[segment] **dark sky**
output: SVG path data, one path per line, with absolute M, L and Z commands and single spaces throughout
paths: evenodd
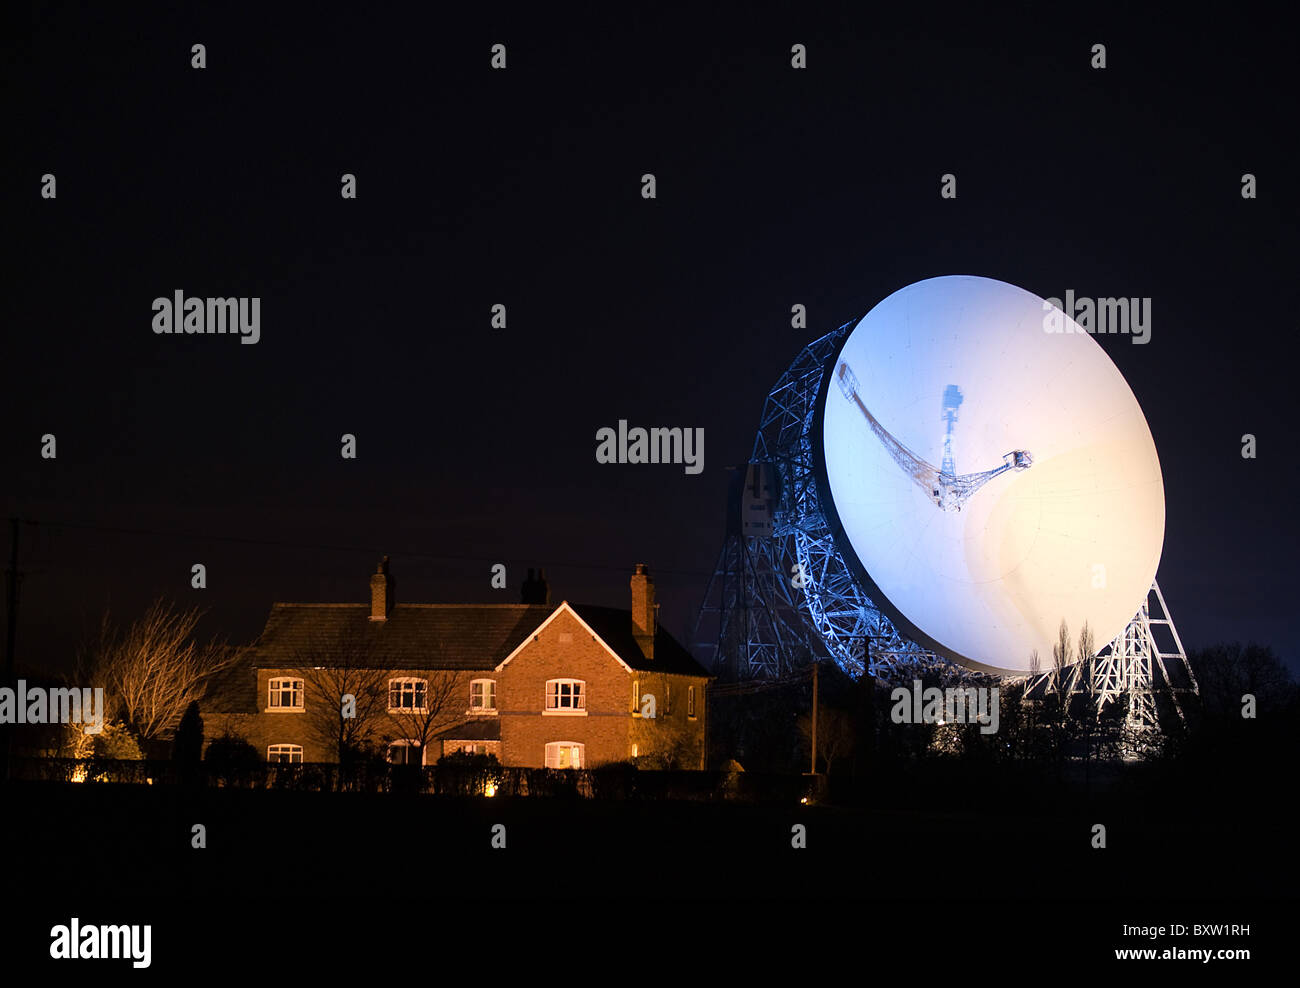
M 1139 398 L 1160 453 L 1169 511 L 1159 578 L 1187 647 L 1234 639 L 1269 642 L 1297 669 L 1295 402 L 1296 161 L 1290 143 L 1295 83 L 1290 32 L 1252 17 L 1153 23 L 1095 13 L 1051 21 L 1029 4 L 1010 14 L 920 12 L 895 24 L 861 2 L 834 12 L 700 12 L 512 9 L 396 15 L 259 5 L 249 12 L 42 5 L 13 33 L 6 88 L 17 105 L 5 202 L 14 247 L 5 296 L 0 483 L 4 512 L 41 523 L 23 530 L 20 662 L 62 663 L 106 605 L 130 618 L 157 593 L 210 608 L 204 627 L 242 641 L 256 635 L 273 600 L 363 600 L 377 555 L 391 553 L 400 601 L 515 601 L 525 566 L 546 565 L 556 599 L 625 606 L 633 563 L 652 567 L 668 627 L 685 638 L 721 542 L 727 467 L 747 459 L 765 394 L 802 346 L 911 282 L 947 273 L 992 276 L 1040 295 L 1151 296 L 1152 342 L 1098 337 Z M 153 334 L 151 301 L 179 289 L 191 295 L 261 297 L 261 341 Z M 640 425 L 704 428 L 706 470 L 596 464 L 594 433 L 621 418 Z M 489 565 L 508 564 L 510 591 L 489 589 Z M 191 563 L 208 565 L 209 590 L 189 589 Z M 508 70 L 489 70 L 489 47 L 508 45 Z M 958 175 L 958 200 L 939 199 L 942 173 Z M 1092 43 L 1108 45 L 1108 69 L 1088 68 Z M 790 328 L 790 305 L 808 305 L 809 329 Z M 358 200 L 339 198 L 342 173 L 358 176 Z M 1242 173 L 1258 175 L 1259 199 L 1240 198 Z M 808 70 L 789 68 L 793 43 L 808 45 Z M 40 459 L 41 434 L 57 435 L 58 460 Z M 342 433 L 358 436 L 358 459 L 339 457 Z M 642 173 L 657 175 L 658 200 L 640 198 Z M 39 198 L 44 172 L 57 175 L 57 200 Z M 491 329 L 489 308 L 508 306 L 508 329 Z M 191 44 L 206 44 L 208 68 L 191 69 Z M 1258 459 L 1239 455 L 1245 432 L 1257 435 Z

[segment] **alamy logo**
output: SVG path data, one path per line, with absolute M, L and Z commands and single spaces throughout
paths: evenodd
M 172 298 L 159 297 L 153 300 L 152 308 L 155 313 L 152 324 L 154 334 L 240 334 L 242 344 L 257 344 L 260 338 L 260 297 L 210 298 L 185 297 L 183 291 L 178 289 Z
M 1073 290 L 1066 290 L 1064 303 L 1055 297 L 1043 300 L 1043 330 L 1049 333 L 1069 333 L 1081 331 L 1091 334 L 1132 334 L 1135 345 L 1150 342 L 1152 298 L 1101 298 L 1075 297 Z M 1077 331 L 1069 320 L 1079 325 Z
M 999 688 L 970 687 L 941 689 L 936 687 L 922 689 L 922 682 L 914 679 L 911 690 L 905 687 L 896 687 L 890 695 L 894 704 L 890 714 L 895 724 L 921 724 L 979 723 L 981 734 L 997 733 L 999 721 Z
M 57 925 L 51 928 L 50 956 L 55 959 L 131 959 L 135 968 L 149 968 L 151 961 L 151 925 L 80 926 L 78 918 L 72 917 L 69 926 Z
M 704 428 L 627 428 L 627 420 L 619 419 L 617 432 L 611 427 L 603 427 L 596 432 L 596 462 L 603 464 L 619 463 L 638 464 L 685 464 L 685 473 L 695 475 L 703 470 Z
M 96 734 L 103 730 L 104 716 L 104 688 L 28 688 L 24 679 L 18 679 L 16 688 L 0 687 L 0 724 L 55 724 L 83 723 L 87 725 L 85 733 Z

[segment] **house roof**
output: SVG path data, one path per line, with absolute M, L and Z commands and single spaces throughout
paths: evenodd
M 274 605 L 266 625 L 255 646 L 254 664 L 261 667 L 328 666 L 343 663 L 362 668 L 478 670 L 491 669 L 524 640 L 554 609 L 544 605 L 502 604 L 461 605 L 425 604 L 396 604 L 385 621 L 371 621 L 369 604 L 300 604 L 278 603 Z
M 491 670 L 502 662 L 563 605 L 508 604 L 395 604 L 386 621 L 371 621 L 369 604 L 315 604 L 275 603 L 262 632 L 243 661 L 213 684 L 208 697 L 219 697 L 222 710 L 257 710 L 258 702 L 255 669 L 347 665 L 351 667 L 404 670 L 441 669 L 465 671 Z M 630 669 L 706 677 L 710 674 L 662 627 L 657 628 L 653 661 L 643 655 L 633 635 L 631 613 L 627 610 L 586 605 L 569 605 Z
M 656 629 L 653 659 L 646 659 L 634 637 L 631 612 L 627 610 L 587 605 L 571 605 L 573 609 L 612 650 L 631 668 L 642 671 L 653 671 L 703 677 L 709 676 L 708 671 L 693 658 L 687 650 L 660 625 Z
M 497 741 L 501 740 L 500 722 L 498 718 L 489 716 L 473 718 L 439 732 L 436 737 L 441 740 L 464 741 Z

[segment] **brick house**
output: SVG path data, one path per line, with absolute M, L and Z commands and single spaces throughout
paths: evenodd
M 338 761 L 344 727 L 394 762 L 432 762 L 455 751 L 491 754 L 510 767 L 587 767 L 628 760 L 651 767 L 704 768 L 708 672 L 658 623 L 653 581 L 643 564 L 632 574 L 630 610 L 550 602 L 544 576 L 529 571 L 521 604 L 404 604 L 395 602 L 395 583 L 385 558 L 371 577 L 370 604 L 274 604 L 265 627 L 243 663 L 215 684 L 203 705 L 206 743 L 227 732 L 243 736 L 271 761 Z M 345 721 L 338 712 L 351 701 L 353 716 Z

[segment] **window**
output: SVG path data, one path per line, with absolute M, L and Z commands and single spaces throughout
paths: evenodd
M 389 744 L 387 752 L 387 759 L 390 764 L 401 765 L 423 764 L 425 757 L 425 749 L 412 740 L 398 740 Z M 420 754 L 418 763 L 416 754 L 417 750 Z
M 576 742 L 565 741 L 548 743 L 546 747 L 545 765 L 549 768 L 582 768 L 584 757 L 584 745 Z
M 631 747 L 631 758 L 638 758 L 639 747 L 637 743 L 633 743 Z
M 696 717 L 695 694 L 695 686 L 689 686 L 687 696 L 687 717 L 693 719 Z
M 669 682 L 665 682 L 665 707 L 664 711 L 665 715 L 671 714 L 672 705 L 671 702 L 671 685 Z
M 303 750 L 300 745 L 292 744 L 273 744 L 268 747 L 267 754 L 267 761 L 274 763 L 303 763 Z
M 462 744 L 462 753 L 469 755 L 484 755 L 487 753 L 486 744 L 467 743 Z
M 495 680 L 482 679 L 471 681 L 470 709 L 474 712 L 496 712 Z
M 268 708 L 274 710 L 303 709 L 304 680 L 297 678 L 272 678 L 269 682 Z
M 634 679 L 632 683 L 632 705 L 631 709 L 634 714 L 639 713 L 640 699 L 639 680 Z
M 545 710 L 549 712 L 566 713 L 585 713 L 585 682 L 578 680 L 560 679 L 547 681 Z
M 426 712 L 427 680 L 412 678 L 402 678 L 389 680 L 389 712 L 398 712 L 421 713 Z

